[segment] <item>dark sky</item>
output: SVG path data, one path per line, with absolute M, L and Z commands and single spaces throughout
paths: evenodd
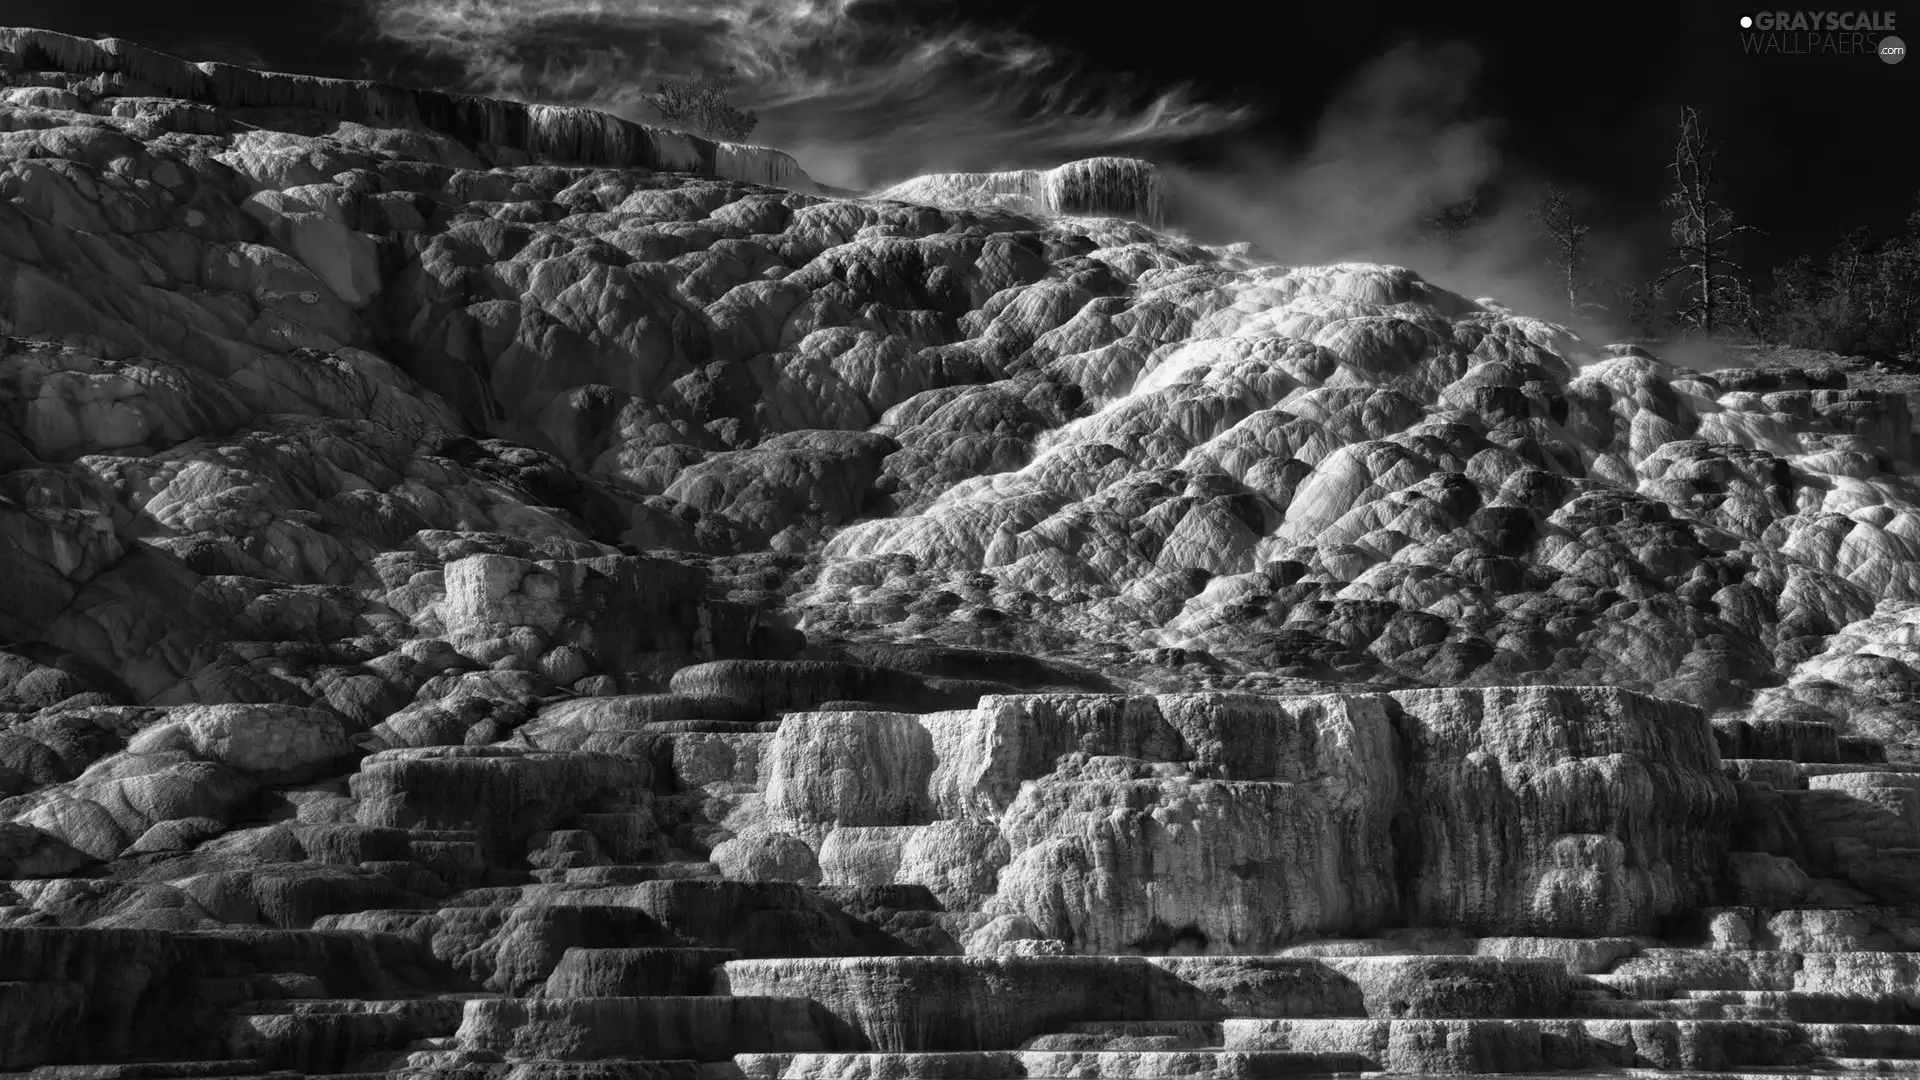
M 1232 33 L 1230 21 L 1215 17 L 1159 21 L 1150 29 L 1109 19 L 1095 46 L 1115 65 L 1192 76 L 1262 102 L 1270 118 L 1262 127 L 1282 139 L 1297 139 L 1327 107 L 1342 78 L 1399 42 L 1455 40 L 1472 44 L 1483 62 L 1469 108 L 1499 122 L 1503 163 L 1518 172 L 1589 192 L 1594 210 L 1657 258 L 1666 220 L 1654 205 L 1664 193 L 1680 104 L 1697 106 L 1719 145 L 1726 202 L 1769 235 L 1752 241 L 1751 263 L 1766 268 L 1798 252 L 1825 252 L 1843 230 L 1859 225 L 1897 229 L 1920 193 L 1920 60 L 1891 65 L 1864 55 L 1753 55 L 1743 51 L 1739 17 L 1753 10 L 1736 2 L 1576 5 L 1592 13 L 1564 29 L 1556 19 L 1518 19 L 1507 5 L 1457 4 L 1391 5 L 1365 0 L 1298 6 L 1282 33 Z M 1086 41 L 1084 4 L 1030 5 L 1045 34 Z M 1895 27 L 1920 43 L 1920 5 Z M 1196 12 L 1247 10 L 1255 5 L 1181 4 Z
M 1407 211 L 1407 199 L 1472 191 L 1511 214 L 1546 180 L 1579 191 L 1629 274 L 1653 269 L 1665 239 L 1659 199 L 1679 105 L 1697 105 L 1720 145 L 1725 202 L 1767 234 L 1750 242 L 1749 264 L 1765 269 L 1798 252 L 1824 252 L 1847 227 L 1897 228 L 1920 190 L 1920 60 L 1891 66 L 1870 55 L 1750 55 L 1742 49 L 1740 4 L 1591 5 L 1548 19 L 1519 17 L 1499 5 L 1393 5 L 1367 0 L 1300 5 L 1182 0 L 1178 3 L 817 0 L 309 0 L 272 4 L 231 0 L 2 0 L 4 21 L 94 36 L 120 35 L 195 59 L 221 59 L 313 74 L 366 77 L 608 108 L 649 120 L 634 98 L 657 77 L 738 62 L 752 75 L 762 126 L 753 139 L 787 149 L 826 181 L 869 187 L 925 170 L 1041 166 L 1103 150 L 1132 151 L 1193 168 L 1225 216 L 1244 218 L 1258 243 L 1318 256 L 1339 254 L 1340 230 Z M 1897 30 L 1920 42 L 1920 9 L 1896 10 Z M 1344 216 L 1310 207 L 1361 190 Z M 1356 240 L 1356 255 L 1381 246 Z

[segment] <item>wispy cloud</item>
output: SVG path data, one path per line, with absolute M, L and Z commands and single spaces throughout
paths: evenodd
M 822 181 L 849 186 L 872 186 L 928 171 L 991 169 L 1155 145 L 1234 130 L 1256 118 L 1252 106 L 1205 102 L 1187 88 L 1146 85 L 1010 28 L 987 26 L 879 0 L 368 0 L 373 25 L 383 38 L 462 64 L 470 91 L 544 102 L 592 105 L 645 121 L 655 119 L 640 99 L 658 80 L 738 67 L 746 78 L 740 101 L 761 117 L 751 140 L 787 149 Z

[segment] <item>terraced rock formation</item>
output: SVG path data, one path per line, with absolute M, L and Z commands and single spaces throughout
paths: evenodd
M 919 178 L 877 198 L 829 198 L 778 152 L 711 144 L 591 114 L 180 62 L 125 43 L 4 30 L 0 39 L 0 1016 L 0 1071 L 46 1077 L 381 1075 L 452 1080 L 1147 1078 L 1579 1072 L 1910 1075 L 1920 1061 L 1920 777 L 1915 732 L 1920 510 L 1907 401 L 1822 370 L 1685 371 L 1629 346 L 1602 347 L 1387 265 L 1296 266 L 1179 237 L 1150 167 L 1106 158 L 1044 172 Z

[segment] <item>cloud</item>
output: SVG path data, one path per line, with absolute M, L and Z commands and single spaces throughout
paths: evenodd
M 1480 58 L 1472 48 L 1455 44 L 1408 44 L 1393 48 L 1358 71 L 1322 115 L 1303 153 L 1289 154 L 1253 140 L 1236 140 L 1218 162 L 1199 169 L 1167 167 L 1175 199 L 1189 223 L 1199 231 L 1223 235 L 1233 229 L 1283 261 L 1294 263 L 1403 256 L 1420 250 L 1411 244 L 1421 215 L 1435 203 L 1450 203 L 1478 193 L 1499 170 L 1498 124 L 1467 109 Z
M 369 0 L 369 14 L 378 36 L 461 65 L 469 91 L 547 103 L 589 105 L 644 121 L 659 122 L 640 100 L 658 81 L 738 67 L 746 79 L 738 101 L 761 117 L 751 139 L 788 150 L 818 179 L 841 186 L 872 187 L 929 171 L 996 169 L 1157 145 L 1236 130 L 1256 118 L 1252 106 L 1204 102 L 1185 87 L 1149 85 L 1010 28 L 986 26 L 905 3 L 835 0 Z

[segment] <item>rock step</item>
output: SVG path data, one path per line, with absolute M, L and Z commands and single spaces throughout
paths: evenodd
M 771 734 L 777 732 L 780 723 L 778 719 L 755 721 L 741 721 L 698 719 L 652 722 L 639 727 L 639 732 L 653 734 Z
M 959 1052 L 798 1054 L 788 1053 L 741 1053 L 731 1060 L 746 1080 L 916 1080 L 1005 1080 L 1025 1076 L 1013 1051 L 967 1051 Z
M 1812 1063 L 1817 1056 L 1798 1026 L 1789 1022 L 1740 1019 L 1580 1019 L 1538 1021 L 1545 1057 L 1554 1069 L 1635 1068 L 1694 1070 L 1799 1067 Z
M 1302 1049 L 1319 1053 L 1358 1053 L 1389 1072 L 1524 1072 L 1538 1068 L 1687 1068 L 1781 1067 L 1811 1062 L 1817 1054 L 1795 1024 L 1754 1020 L 1225 1020 L 1221 1027 L 1228 1049 Z
M 569 947 L 545 983 L 544 997 L 555 998 L 675 996 L 696 996 L 712 994 L 718 968 L 728 961 L 739 959 L 739 953 L 726 949 L 696 948 L 595 948 Z
M 1632 998 L 1647 999 L 1671 998 L 1686 990 L 1795 990 L 1795 977 L 1802 965 L 1801 953 L 1778 950 L 1716 951 L 1670 948 L 1645 949 L 1616 965 L 1611 972 L 1591 977 L 1594 981 L 1618 990 Z
M 519 934 L 534 935 L 546 947 L 556 953 L 570 946 L 594 943 L 610 947 L 678 946 L 686 944 L 641 908 L 632 904 L 591 902 L 542 902 L 543 898 L 510 906 L 477 904 L 423 911 L 385 909 L 324 918 L 323 923 L 330 928 L 403 934 L 437 933 L 447 926 L 471 925 L 476 916 L 482 924 L 495 919 Z M 542 965 L 531 978 L 541 982 L 551 972 Z M 512 987 L 514 993 L 526 992 L 531 986 Z M 489 985 L 488 989 L 509 989 L 500 985 Z M 582 901 L 600 900 L 590 895 Z
M 1833 1071 L 1810 1071 L 1806 1068 L 1753 1066 L 1736 1071 L 1718 1070 L 1667 1070 L 1644 1068 L 1608 1070 L 1605 1076 L 1640 1080 L 1840 1080 Z M 1856 1074 L 1849 1071 L 1843 1080 L 1909 1080 L 1910 1075 L 1897 1072 Z M 1570 1080 L 1565 1074 L 1550 1074 L 1526 1080 Z M 1521 1080 L 1509 1075 L 1501 1080 Z M 1827 1067 L 1822 1063 L 1816 1067 L 1823 1070 Z
M 1847 763 L 1882 764 L 1887 763 L 1886 743 L 1872 737 L 1853 735 L 1840 735 L 1837 740 L 1840 762 Z
M 1043 1049 L 1038 1040 L 1084 1039 L 1113 1041 L 1118 1040 L 1142 1041 L 1152 1040 L 1164 1043 L 1168 1049 L 1202 1049 L 1223 1047 L 1221 1023 L 1205 1021 L 1107 1021 L 1066 1024 L 1060 1033 L 1038 1036 L 1025 1049 Z
M 209 1077 L 298 1076 L 295 1072 L 272 1070 L 260 1059 L 230 1059 L 210 1061 L 146 1062 L 93 1065 L 44 1065 L 27 1072 L 0 1073 L 0 1077 L 31 1077 L 37 1080 L 186 1080 L 190 1078 Z
M 1656 942 L 1652 939 L 1624 937 L 1569 938 L 1546 937 L 1485 937 L 1472 940 L 1472 952 L 1476 956 L 1515 960 L 1559 961 L 1571 975 L 1590 975 L 1608 971 L 1621 960 Z
M 277 1015 L 398 1015 L 428 1018 L 434 1021 L 450 1016 L 457 1021 L 468 1001 L 488 1000 L 498 996 L 484 992 L 454 992 L 413 998 L 387 1000 L 348 998 L 327 999 L 322 998 L 263 999 L 245 1003 L 232 1011 L 234 1016 Z
M 1903 1023 L 1920 1020 L 1920 1008 L 1904 997 L 1832 993 L 1813 991 L 1746 991 L 1712 990 L 1682 992 L 1689 1003 L 1708 1004 L 1718 1003 L 1755 1010 L 1742 1018 L 1788 1020 L 1805 1023 Z
M 1023 1051 L 983 1051 L 946 1053 L 801 1055 L 787 1054 L 741 1054 L 734 1060 L 734 1069 L 722 1072 L 725 1066 L 707 1066 L 706 1080 L 1003 1080 L 1056 1079 L 1054 1075 L 1024 1073 Z M 1602 1075 L 1620 1080 L 1837 1080 L 1833 1071 L 1813 1071 L 1806 1068 L 1757 1066 L 1737 1071 L 1670 1070 L 1647 1068 L 1608 1069 Z M 1819 1064 L 1821 1070 L 1836 1067 L 1845 1070 L 1846 1080 L 1912 1080 L 1911 1062 L 1864 1059 L 1833 1059 Z M 1489 1074 L 1504 1080 L 1570 1080 L 1566 1072 Z M 1195 1073 L 1165 1075 L 1170 1080 L 1176 1075 L 1211 1078 L 1217 1074 L 1205 1070 Z M 409 1069 L 409 1077 L 428 1075 Z M 1477 1074 L 1450 1074 L 1463 1079 Z M 1151 1080 L 1137 1074 L 1130 1080 Z M 629 1062 L 605 1063 L 625 1067 Z M 1351 1073 L 1331 1074 L 1348 1078 Z M 1074 1076 L 1100 1075 L 1089 1072 Z
M 1804 763 L 1843 763 L 1835 725 L 1826 722 L 1771 719 L 1753 720 L 1730 718 L 1715 718 L 1710 721 L 1722 758 L 1750 759 L 1754 758 L 1781 759 Z
M 1804 763 L 1783 759 L 1757 758 L 1723 758 L 1721 764 L 1722 774 L 1731 780 L 1766 784 L 1780 790 L 1800 790 L 1806 787 L 1807 770 L 1816 767 Z
M 1667 999 L 1647 1000 L 1615 997 L 1578 1003 L 1571 1012 L 1578 1018 L 1648 1020 L 1758 1019 L 1763 1017 L 1730 1014 L 1728 1006 L 1715 1000 Z
M 1920 1075 L 1920 1061 L 1912 1060 L 1868 1058 L 1855 1058 L 1828 1056 L 1827 1063 L 1851 1076 L 1862 1074 L 1890 1074 L 1904 1076 Z
M 1480 937 L 1342 939 L 1304 943 L 1287 947 L 1275 954 L 1287 958 L 1333 960 L 1347 959 L 1434 958 L 1478 957 L 1491 960 L 1563 962 L 1570 974 L 1593 974 L 1607 971 L 1616 963 L 1644 947 L 1659 945 L 1655 939 L 1623 937 L 1571 938 L 1528 936 Z
M 1570 983 L 1564 961 L 1452 955 L 1324 958 L 1253 956 L 1144 957 L 1095 955 L 1015 956 L 892 955 L 739 960 L 725 964 L 726 987 L 734 993 L 801 997 L 818 1001 L 837 1019 L 867 1037 L 871 1049 L 888 1052 L 999 1050 L 1016 1048 L 1033 1036 L 1059 1031 L 1069 1023 L 1105 1021 L 1331 1017 L 1436 1018 L 1566 1016 Z
M 1810 1044 L 1823 1054 L 1832 1057 L 1901 1059 L 1920 1059 L 1920 1024 L 1809 1023 L 1800 1025 Z
M 1850 841 L 1870 843 L 1879 847 L 1913 848 L 1920 833 L 1920 787 L 1879 783 L 1877 776 L 1870 780 L 1860 779 L 1873 774 L 1841 774 L 1808 778 L 1809 790 L 1786 793 L 1787 803 L 1798 816 L 1801 837 L 1816 863 L 1823 861 L 1819 846 L 1826 844 L 1843 845 Z
M 386 1072 L 367 1074 L 364 1080 L 390 1080 L 399 1075 L 411 1080 L 589 1080 L 722 1080 L 740 1075 L 731 1065 L 706 1065 L 690 1060 L 608 1060 L 585 1062 L 570 1060 L 534 1059 L 507 1063 L 466 1055 L 410 1054 L 405 1065 Z M 337 1075 L 328 1080 L 360 1080 Z
M 1907 952 L 1920 950 L 1920 908 L 1909 906 L 1814 907 L 1767 910 L 1749 907 L 1702 908 L 1700 932 L 1725 943 L 1716 948 L 1732 951 L 1760 948 L 1811 953 Z
M 1876 767 L 1853 772 L 1810 775 L 1804 779 L 1809 790 L 1847 790 L 1864 787 L 1878 787 L 1920 790 L 1920 772 L 1899 772 Z
M 1367 1066 L 1363 1059 L 1350 1055 L 1273 1051 L 1210 1049 L 1204 1050 L 1124 1051 L 1016 1051 L 1012 1053 L 1023 1077 L 1038 1078 L 1087 1078 L 1091 1080 L 1157 1080 L 1164 1077 L 1192 1077 L 1210 1080 L 1250 1080 L 1254 1078 L 1322 1076 L 1360 1071 Z
M 1225 1080 L 1322 1076 L 1363 1071 L 1367 1063 L 1353 1056 L 1281 1051 L 1197 1050 L 1147 1051 L 1018 1051 L 812 1054 L 740 1054 L 733 1060 L 748 1080 L 1050 1080 L 1158 1080 L 1177 1076 Z
M 369 1055 L 399 1052 L 418 1040 L 453 1035 L 460 1025 L 467 1001 L 456 998 L 425 998 L 395 1001 L 309 999 L 252 1003 L 241 1008 L 227 1023 L 227 1046 L 236 1057 L 259 1059 L 272 1068 L 295 1069 L 305 1073 L 336 1073 L 353 1067 Z
M 321 993 L 339 997 L 393 999 L 433 993 L 442 970 L 423 944 L 394 935 L 232 926 L 214 932 L 16 925 L 0 928 L 0 973 L 15 977 L 0 984 L 0 1028 L 34 1033 L 24 1047 L 30 1056 L 6 1060 L 8 1066 L 85 1060 L 138 1061 L 261 1056 L 223 1043 L 228 1033 L 223 1009 L 207 1016 L 209 1004 L 240 1005 L 250 1000 L 289 993 Z
M 1920 954 L 1908 952 L 1859 952 L 1805 953 L 1793 990 L 1859 996 L 1908 995 L 1920 993 Z
M 439 908 L 490 907 L 504 907 L 518 904 L 531 886 L 532 882 L 524 881 L 519 883 L 491 885 L 460 891 L 437 901 Z
M 795 997 L 715 996 L 633 996 L 629 997 L 493 999 L 467 1001 L 457 1037 L 462 1050 L 493 1055 L 505 1061 L 553 1060 L 580 1061 L 620 1058 L 726 1062 L 741 1053 L 828 1053 L 857 1050 L 852 1033 L 811 999 Z
M 538 868 L 526 872 L 531 885 L 621 885 L 663 880 L 716 880 L 722 877 L 717 867 L 704 861 L 666 864 L 624 863 L 605 865 Z
M 1682 963 L 1692 961 L 1718 962 L 1726 958 L 1746 965 L 1770 965 L 1796 962 L 1801 953 L 1791 950 L 1748 949 L 1744 950 L 1711 950 L 1674 946 L 1643 947 L 1624 961 L 1645 960 Z
M 1273 1020 L 1229 1019 L 1222 1022 L 1223 1046 L 1229 1050 L 1274 1050 L 1359 1059 L 1366 1063 L 1362 1069 L 1412 1073 L 1507 1073 L 1535 1070 L 1544 1067 L 1541 1023 L 1521 1020 L 1463 1020 L 1289 1019 Z
M 1875 763 L 1801 763 L 1800 768 L 1805 776 L 1829 775 L 1862 772 L 1897 774 L 1920 774 L 1920 764 L 1892 763 L 1879 762 Z
M 306 1080 L 309 1074 L 296 1070 L 281 1070 L 209 1073 L 199 1070 L 202 1065 L 225 1066 L 227 1062 L 184 1062 L 180 1063 L 160 1063 L 170 1067 L 179 1065 L 187 1071 L 165 1073 L 151 1072 L 128 1073 L 116 1071 L 123 1066 L 42 1066 L 31 1072 L 0 1072 L 0 1080 L 124 1080 L 129 1080 L 164 1077 L 168 1080 L 199 1080 L 210 1077 L 219 1080 Z M 328 1080 L 389 1080 L 391 1075 L 385 1072 L 366 1073 L 328 1073 Z M 72 1071 L 57 1073 L 42 1070 L 64 1068 Z M 449 1076 L 446 1080 L 469 1080 L 465 1077 Z
M 763 713 L 758 704 L 725 695 L 674 693 L 640 693 L 572 698 L 544 705 L 529 727 L 568 725 L 591 731 L 615 730 L 637 730 L 651 724 L 680 721 L 711 722 L 756 722 Z
M 653 880 L 627 885 L 552 884 L 469 891 L 441 902 L 438 911 L 479 908 L 496 909 L 518 926 L 541 922 L 584 928 L 589 925 L 584 913 L 561 919 L 562 911 L 593 912 L 603 930 L 584 930 L 569 940 L 546 939 L 556 962 L 566 946 L 635 947 L 709 947 L 734 949 L 744 957 L 841 956 L 874 950 L 877 944 L 870 931 L 862 931 L 817 892 L 793 883 L 702 878 Z M 399 916 L 383 912 L 380 922 L 399 924 Z M 340 918 L 333 925 L 360 925 Z M 551 970 L 541 968 L 538 979 L 544 980 Z
M 439 829 L 407 827 L 400 830 L 406 833 L 411 840 L 417 842 L 478 843 L 482 838 L 480 831 L 469 829 Z
M 1138 1053 L 1143 1052 L 1204 1051 L 1211 1052 L 1225 1049 L 1217 1045 L 1183 1038 L 1176 1035 L 1120 1036 L 1063 1033 L 1035 1036 L 1019 1049 L 1024 1051 L 1070 1053 Z
M 1808 843 L 1809 852 L 1816 861 L 1831 854 L 1837 875 L 1881 903 L 1901 902 L 1920 892 L 1920 847 L 1909 843 L 1893 843 L 1888 837 L 1902 834 L 1920 841 L 1920 800 L 1903 800 L 1905 820 L 1896 820 L 1890 812 L 1883 816 L 1882 823 L 1893 826 L 1874 842 L 1851 838 L 1827 845 L 1817 840 Z M 1863 788 L 1848 792 L 1856 803 L 1881 802 L 1878 796 L 1891 793 L 1909 797 L 1917 794 L 1907 789 Z
M 547 751 L 488 745 L 383 749 L 362 759 L 350 787 L 360 801 L 354 813 L 359 824 L 401 828 L 472 829 L 490 853 L 510 860 L 524 855 L 529 838 L 604 803 L 624 802 L 627 794 L 650 786 L 652 769 L 645 760 L 616 754 L 582 751 Z M 541 792 L 538 801 L 528 798 L 531 792 Z
M 688 880 L 719 879 L 721 875 L 719 868 L 709 861 L 701 860 L 569 868 L 560 872 L 559 881 L 569 884 L 631 884 L 659 880 Z
M 974 708 L 983 694 L 1017 692 L 1008 685 L 979 680 L 955 680 L 927 677 L 889 668 L 830 661 L 733 660 L 709 661 L 676 670 L 670 678 L 669 687 L 674 693 L 718 695 L 757 703 L 763 718 L 770 720 L 837 702 L 884 704 L 914 712 Z

